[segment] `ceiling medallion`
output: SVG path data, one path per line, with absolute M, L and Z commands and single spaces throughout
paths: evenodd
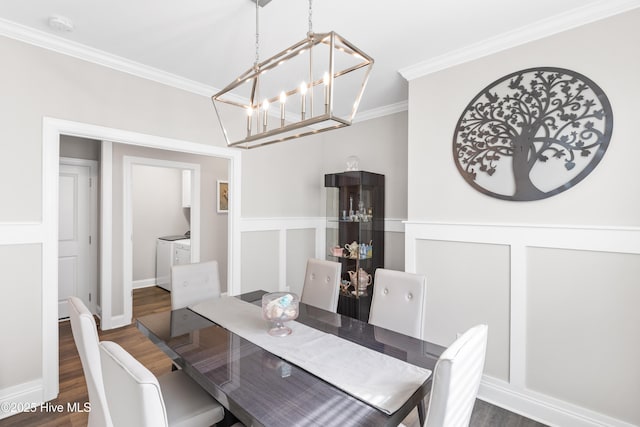
M 609 144 L 613 127 L 613 116 L 611 106 L 603 90 L 590 79 L 575 71 L 551 67 L 538 67 L 515 72 L 496 80 L 477 95 L 464 110 L 457 124 L 453 140 L 453 156 L 459 172 L 470 185 L 482 193 L 504 200 L 525 201 L 544 199 L 569 189 L 587 176 L 601 160 Z

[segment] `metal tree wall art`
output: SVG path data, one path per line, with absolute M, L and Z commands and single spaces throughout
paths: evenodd
M 453 153 L 457 168 L 466 181 L 479 191 L 496 198 L 520 201 L 543 199 L 567 190 L 587 176 L 597 165 L 608 147 L 613 127 L 613 118 L 610 104 L 602 89 L 589 79 L 576 72 L 560 68 L 540 67 L 515 72 L 494 82 L 477 95 L 465 109 L 458 122 L 453 141 Z

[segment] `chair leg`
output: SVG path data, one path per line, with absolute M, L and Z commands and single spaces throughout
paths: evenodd
M 216 424 L 216 427 L 229 427 L 238 425 L 242 425 L 234 415 L 225 408 L 224 411 L 224 416 L 223 420 Z
M 426 414 L 425 399 L 423 399 L 418 403 L 417 407 L 420 426 L 425 426 Z

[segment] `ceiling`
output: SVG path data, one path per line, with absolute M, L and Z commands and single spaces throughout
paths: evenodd
M 200 93 L 211 95 L 250 67 L 255 59 L 255 4 L 250 0 L 5 0 L 0 3 L 0 33 L 117 68 L 129 70 Z M 335 31 L 374 58 L 375 64 L 360 109 L 360 114 L 406 110 L 408 82 L 402 77 L 412 78 L 592 21 L 640 6 L 640 0 L 470 0 L 444 1 L 408 0 L 380 1 L 376 0 L 316 0 L 313 4 L 313 31 L 318 32 Z M 260 59 L 266 59 L 305 37 L 308 30 L 308 2 L 304 0 L 273 0 L 260 10 Z M 51 15 L 62 15 L 74 23 L 73 32 L 56 32 L 47 25 Z

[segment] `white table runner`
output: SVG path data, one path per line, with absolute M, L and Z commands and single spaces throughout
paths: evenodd
M 261 307 L 240 300 L 234 297 L 222 297 L 199 303 L 189 307 L 194 311 L 266 350 L 311 373 L 353 396 L 389 414 L 399 409 L 417 389 L 431 374 L 430 370 L 413 365 L 294 321 L 286 323 L 293 331 L 291 335 L 284 337 L 272 337 L 267 333 L 268 325 L 262 318 Z M 353 369 L 355 363 L 362 369 Z

